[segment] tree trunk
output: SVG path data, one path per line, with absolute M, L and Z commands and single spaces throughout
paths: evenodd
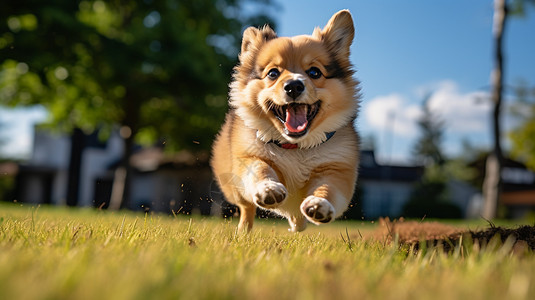
M 483 196 L 484 200 L 482 214 L 483 218 L 490 219 L 495 218 L 501 190 L 501 174 L 503 158 L 500 135 L 500 114 L 502 102 L 503 78 L 503 53 L 502 49 L 503 43 L 503 35 L 505 28 L 507 16 L 507 7 L 506 0 L 494 0 L 494 7 L 493 29 L 494 45 L 495 65 L 491 75 L 492 94 L 491 97 L 493 105 L 493 128 L 493 135 L 494 141 L 493 150 L 487 159 L 485 177 L 483 185 Z
M 83 153 L 86 147 L 86 136 L 81 129 L 75 128 L 71 136 L 71 148 L 68 172 L 67 192 L 66 203 L 69 206 L 78 206 L 80 185 L 81 169 L 82 161 L 83 157 Z
M 120 135 L 124 142 L 124 149 L 120 165 L 116 171 L 115 171 L 109 208 L 116 210 L 120 208 L 127 209 L 133 209 L 135 208 L 131 198 L 130 189 L 133 170 L 130 160 L 134 149 L 134 139 L 139 127 L 140 107 L 140 101 L 133 90 L 127 89 L 124 106 L 125 106 L 125 116 L 123 120 L 123 124 L 120 130 Z
M 130 159 L 133 151 L 133 134 L 131 134 L 129 127 L 123 126 L 120 133 L 124 143 L 124 149 L 120 164 L 116 170 L 115 169 L 110 202 L 109 209 L 113 210 L 117 210 L 121 208 L 126 209 L 133 209 L 130 197 L 130 183 L 132 175 L 132 168 L 130 164 Z

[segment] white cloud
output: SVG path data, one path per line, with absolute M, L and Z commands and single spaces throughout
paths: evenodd
M 416 137 L 418 133 L 417 121 L 422 114 L 421 103 L 427 90 L 432 92 L 429 102 L 431 111 L 444 121 L 447 132 L 462 134 L 481 132 L 488 130 L 488 122 L 491 106 L 488 100 L 488 93 L 479 91 L 462 93 L 456 83 L 450 80 L 446 80 L 417 88 L 415 94 L 409 98 L 399 94 L 391 94 L 374 98 L 363 105 L 363 117 L 372 130 L 380 132 L 387 130 L 404 137 Z
M 445 80 L 414 88 L 413 93 L 408 95 L 396 93 L 376 97 L 363 102 L 362 109 L 360 130 L 365 135 L 372 134 L 378 138 L 378 153 L 380 157 L 386 157 L 387 161 L 401 157 L 407 158 L 411 156 L 410 150 L 416 139 L 420 134 L 417 122 L 422 113 L 422 101 L 426 95 L 431 94 L 429 101 L 431 111 L 439 118 L 444 121 L 445 133 L 443 144 L 445 152 L 451 155 L 455 155 L 462 149 L 461 144 L 463 140 L 468 140 L 479 146 L 487 146 L 490 138 L 490 115 L 492 107 L 489 98 L 489 93 L 480 91 L 465 92 L 461 91 L 459 86 L 456 82 L 449 80 Z M 508 126 L 504 124 L 504 133 Z M 504 116 L 507 111 L 504 106 Z M 510 119 L 505 116 L 504 121 Z
M 473 133 L 487 131 L 489 126 L 488 122 L 490 114 L 491 106 L 488 93 L 480 91 L 461 93 L 458 86 L 455 82 L 449 80 L 440 82 L 433 91 L 429 103 L 431 111 L 445 121 L 446 130 L 453 133 Z
M 371 99 L 367 104 L 363 105 L 363 114 L 365 119 L 372 129 L 378 131 L 391 131 L 397 134 L 408 137 L 413 136 L 416 132 L 416 125 L 415 121 L 421 114 L 420 108 L 417 105 L 411 104 L 401 95 L 397 94 L 392 94 L 385 96 L 381 96 Z

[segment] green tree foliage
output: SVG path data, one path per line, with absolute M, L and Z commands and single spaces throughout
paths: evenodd
M 437 181 L 426 181 L 417 184 L 411 194 L 410 199 L 403 207 L 403 216 L 410 218 L 462 218 L 462 210 L 456 205 L 447 200 L 445 196 L 447 193 L 445 182 Z
M 269 22 L 267 15 L 272 0 L 141 0 L 85 0 L 81 1 L 63 0 L 40 1 L 36 0 L 0 1 L 0 104 L 8 106 L 42 104 L 51 114 L 50 126 L 66 132 L 79 127 L 88 134 L 99 128 L 104 134 L 119 125 L 126 149 L 119 170 L 124 170 L 124 176 L 116 172 L 117 193 L 112 193 L 112 203 L 121 202 L 123 207 L 129 207 L 130 158 L 134 143 L 151 144 L 163 139 L 167 149 L 207 150 L 226 112 L 227 86 L 233 66 L 236 62 L 242 31 L 246 25 L 258 26 Z M 241 10 L 243 6 L 252 3 L 262 8 Z M 256 11 L 261 13 L 245 15 L 242 11 Z
M 148 144 L 165 137 L 167 147 L 174 149 L 208 149 L 212 138 L 222 120 L 226 106 L 227 83 L 238 52 L 242 29 L 246 25 L 260 25 L 270 20 L 263 14 L 246 16 L 240 13 L 244 0 L 210 0 L 188 1 L 173 0 L 81 1 L 58 0 L 44 1 L 21 0 L 17 1 L 1 1 L 0 7 L 0 104 L 8 106 L 42 104 L 49 110 L 53 127 L 63 130 L 79 127 L 88 133 L 98 128 L 109 130 L 115 125 L 125 126 L 137 142 Z M 260 5 L 269 5 L 270 1 L 263 0 Z
M 467 168 L 466 165 L 459 160 L 448 160 L 441 165 L 435 164 L 431 164 L 425 167 L 424 174 L 420 182 L 415 184 L 408 201 L 403 207 L 403 216 L 410 218 L 462 218 L 462 212 L 460 208 L 450 201 L 447 185 L 450 180 L 465 180 L 471 178 L 473 171 Z
M 422 108 L 423 114 L 418 121 L 419 128 L 421 131 L 421 135 L 417 140 L 414 147 L 413 152 L 416 160 L 420 162 L 423 161 L 424 165 L 435 164 L 440 165 L 444 163 L 445 159 L 441 149 L 444 130 L 444 122 L 435 114 L 430 110 L 429 103 L 430 95 L 428 95 L 422 103 Z
M 527 166 L 533 170 L 535 170 L 535 88 L 529 88 L 524 82 L 515 89 L 517 99 L 517 103 L 513 107 L 515 116 L 520 120 L 520 125 L 510 132 L 509 136 L 512 142 L 511 152 L 514 157 L 525 162 Z
M 413 153 L 416 161 L 423 162 L 425 169 L 422 180 L 415 185 L 407 203 L 403 207 L 403 216 L 411 218 L 458 218 L 462 217 L 462 212 L 458 207 L 450 202 L 448 198 L 447 183 L 451 179 L 456 177 L 456 172 L 452 171 L 459 165 L 457 161 L 447 161 L 442 150 L 442 143 L 444 131 L 444 122 L 434 113 L 430 110 L 429 101 L 431 94 L 427 95 L 422 103 L 422 109 L 423 113 L 418 122 L 421 133 L 414 146 Z

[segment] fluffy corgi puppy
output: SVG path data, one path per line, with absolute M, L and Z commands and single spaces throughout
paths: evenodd
M 354 32 L 353 20 L 349 11 L 343 10 L 333 15 L 323 29 L 316 28 L 312 34 L 292 37 L 278 37 L 268 25 L 260 29 L 250 27 L 244 31 L 238 64 L 235 68 L 230 88 L 230 108 L 223 126 L 214 144 L 211 165 L 217 181 L 227 200 L 240 208 L 239 230 L 251 230 L 257 207 L 272 211 L 288 219 L 291 231 L 303 231 L 306 227 L 307 221 L 318 225 L 331 222 L 346 210 L 353 194 L 356 181 L 359 158 L 359 139 L 354 127 L 354 121 L 357 115 L 359 90 L 349 58 Z

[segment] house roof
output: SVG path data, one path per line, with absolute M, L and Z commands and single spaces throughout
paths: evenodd
M 529 169 L 522 163 L 509 158 L 504 158 L 501 175 L 502 181 L 502 192 L 509 192 L 535 190 L 535 172 Z M 469 165 L 478 171 L 479 180 L 482 182 L 485 175 L 486 163 L 487 155 L 480 157 Z

